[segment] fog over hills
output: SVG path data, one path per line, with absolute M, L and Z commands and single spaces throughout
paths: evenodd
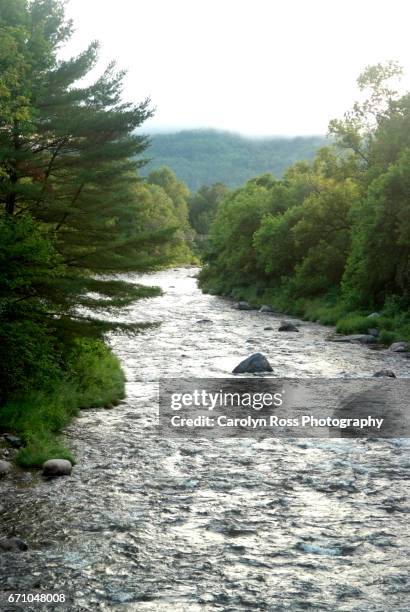
M 146 154 L 151 160 L 143 170 L 144 175 L 153 169 L 162 166 L 168 166 L 193 190 L 197 190 L 200 186 L 221 182 L 230 187 L 236 187 L 258 174 L 269 172 L 278 177 L 295 161 L 312 159 L 317 150 L 328 142 L 324 136 L 285 137 L 281 136 L 263 137 L 250 137 L 228 132 L 209 129 L 194 129 L 168 133 L 150 133 L 151 145 Z

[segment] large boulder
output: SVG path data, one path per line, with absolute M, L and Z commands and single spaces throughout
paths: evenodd
M 72 470 L 72 465 L 70 461 L 63 459 L 50 459 L 43 464 L 43 475 L 50 478 L 53 477 L 63 476 L 70 475 Z
M 353 334 L 351 335 L 342 336 L 338 337 L 334 337 L 333 340 L 335 342 L 354 343 L 367 344 L 371 344 L 376 342 L 376 338 L 372 335 L 368 334 Z
M 233 373 L 237 374 L 244 373 L 267 372 L 273 371 L 272 367 L 266 357 L 261 353 L 255 353 L 250 356 L 241 362 L 234 368 Z
M 373 374 L 373 377 L 385 377 L 396 378 L 396 377 L 395 373 L 391 370 L 385 369 L 383 369 L 378 371 Z
M 237 303 L 237 309 L 240 310 L 253 310 L 253 308 L 248 302 L 244 301 L 241 301 Z
M 392 344 L 389 348 L 390 351 L 397 352 L 407 352 L 410 348 L 410 344 L 406 342 L 402 341 L 404 342 L 396 342 Z
M 0 477 L 4 476 L 10 473 L 12 469 L 12 464 L 9 462 L 2 460 L 0 460 Z
M 272 307 L 268 305 L 262 305 L 260 309 L 259 308 L 259 312 L 264 313 L 272 313 L 273 311 Z
M 0 551 L 7 552 L 12 552 L 25 551 L 29 549 L 26 543 L 20 539 L 16 537 L 9 538 L 4 538 L 0 540 Z
M 278 329 L 278 331 L 283 332 L 298 332 L 299 330 L 294 324 L 289 321 L 282 321 Z

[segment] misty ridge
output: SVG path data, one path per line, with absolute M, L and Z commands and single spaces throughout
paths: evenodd
M 166 166 L 172 169 L 181 181 L 186 183 L 190 190 L 195 191 L 204 185 L 209 185 L 220 182 L 231 188 L 237 187 L 256 175 L 270 173 L 279 178 L 287 168 L 297 161 L 313 159 L 318 149 L 329 143 L 329 139 L 322 135 L 292 137 L 276 136 L 262 137 L 258 136 L 252 137 L 221 130 L 199 128 L 166 133 L 156 132 L 150 134 L 151 145 L 145 153 L 150 160 L 141 173 L 144 177 L 154 169 Z

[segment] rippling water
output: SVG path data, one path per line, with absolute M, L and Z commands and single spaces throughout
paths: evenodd
M 0 554 L 0 568 L 3 590 L 32 592 L 40 590 L 72 592 L 74 600 L 69 610 L 207 611 L 268 610 L 409 611 L 410 605 L 408 574 L 410 550 L 408 484 L 410 461 L 408 440 L 291 440 L 264 438 L 218 440 L 160 439 L 154 425 L 157 402 L 157 381 L 160 376 L 226 376 L 241 359 L 258 350 L 267 355 L 277 376 L 369 376 L 379 368 L 393 369 L 398 376 L 410 377 L 410 361 L 399 355 L 360 346 L 327 342 L 329 328 L 302 322 L 299 334 L 278 333 L 278 316 L 234 310 L 230 301 L 199 293 L 191 268 L 125 278 L 162 287 L 165 295 L 134 305 L 121 315 L 124 320 L 161 322 L 161 326 L 133 338 L 112 337 L 113 348 L 121 359 L 127 375 L 127 400 L 113 410 L 86 410 L 66 431 L 78 461 L 71 477 L 46 482 L 36 473 L 21 473 L 0 482 L 1 533 L 15 533 L 29 544 L 29 552 Z M 212 323 L 197 323 L 206 317 Z

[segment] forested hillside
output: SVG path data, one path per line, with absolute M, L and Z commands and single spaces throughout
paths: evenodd
M 167 134 L 159 134 L 151 135 L 151 145 L 146 154 L 152 159 L 144 170 L 144 174 L 163 165 L 171 168 L 181 180 L 185 182 L 191 190 L 195 191 L 204 185 L 208 186 L 215 183 L 222 183 L 229 187 L 236 187 L 257 174 L 268 172 L 279 178 L 286 169 L 296 161 L 312 159 L 318 149 L 326 143 L 326 138 L 319 136 L 288 138 L 248 138 L 233 133 L 202 129 Z
M 210 292 L 227 294 L 259 304 L 269 304 L 278 309 L 336 325 L 341 332 L 367 333 L 369 327 L 377 328 L 379 339 L 387 343 L 410 338 L 410 92 L 401 97 L 390 87 L 391 80 L 400 76 L 401 70 L 394 62 L 368 67 L 358 79 L 359 88 L 368 96 L 364 102 L 355 104 L 342 120 L 333 120 L 329 127 L 337 146 L 320 150 L 313 161 L 297 163 L 288 169 L 280 181 L 268 174 L 257 177 L 226 196 L 219 205 L 211 228 L 205 267 L 201 274 L 201 286 Z M 378 311 L 370 326 L 368 316 L 374 310 Z

